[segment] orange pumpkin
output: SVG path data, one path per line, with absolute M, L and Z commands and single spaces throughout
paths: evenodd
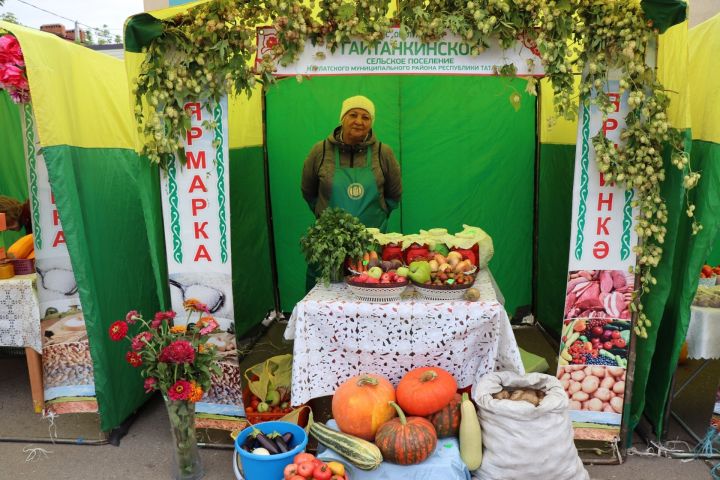
M 378 429 L 382 424 L 393 418 L 396 414 L 396 410 L 389 403 L 396 401 L 395 392 L 391 383 L 380 375 L 366 374 L 351 378 L 342 384 L 336 391 L 332 400 L 332 411 L 334 419 L 342 432 L 356 436 L 369 441 L 373 440 Z
M 428 416 L 442 409 L 451 401 L 457 390 L 457 383 L 452 375 L 439 367 L 421 367 L 408 372 L 401 380 L 398 385 L 396 394 L 398 403 L 403 411 L 411 415 L 422 416 Z

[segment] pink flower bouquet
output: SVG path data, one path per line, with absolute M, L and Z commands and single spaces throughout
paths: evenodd
M 23 54 L 18 41 L 13 35 L 5 34 L 0 37 L 0 89 L 6 89 L 15 103 L 24 103 L 29 101 L 29 86 L 27 78 Z

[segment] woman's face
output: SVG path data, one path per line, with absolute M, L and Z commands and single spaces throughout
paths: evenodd
M 370 115 L 365 109 L 355 108 L 348 111 L 342 119 L 342 125 L 343 139 L 346 143 L 355 144 L 363 141 L 369 132 L 372 124 L 372 120 Z

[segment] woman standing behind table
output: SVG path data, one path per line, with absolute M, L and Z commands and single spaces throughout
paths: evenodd
M 399 205 L 402 191 L 400 167 L 391 148 L 377 139 L 372 130 L 375 117 L 375 105 L 365 96 L 352 96 L 343 102 L 340 114 L 340 123 L 327 138 L 315 144 L 304 162 L 301 187 L 303 197 L 317 218 L 328 207 L 340 207 L 355 216 L 368 227 L 374 227 L 385 233 L 389 214 Z M 315 282 L 313 272 L 308 271 L 308 291 Z

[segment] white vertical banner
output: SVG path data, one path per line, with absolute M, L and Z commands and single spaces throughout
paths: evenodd
M 638 210 L 632 207 L 635 192 L 607 181 L 597 167 L 592 139 L 600 130 L 617 147 L 622 145 L 620 134 L 625 125 L 625 117 L 628 111 L 627 92 L 620 94 L 618 81 L 609 81 L 605 89 L 615 108 L 604 121 L 597 106 L 580 106 L 573 189 L 572 220 L 567 282 L 558 375 L 570 399 L 569 413 L 574 425 L 575 439 L 613 441 L 619 438 L 624 402 L 626 373 L 632 325 L 630 308 L 635 283 L 634 276 L 628 271 L 637 263 L 633 248 L 638 242 L 635 226 Z
M 35 251 L 35 265 L 38 277 L 37 288 L 41 319 L 41 329 L 43 336 L 43 349 L 44 395 L 47 406 L 57 413 L 93 412 L 98 410 L 95 395 L 93 368 L 86 329 L 76 281 L 54 197 L 49 180 L 47 167 L 43 157 L 31 104 L 27 103 L 22 106 L 23 133 L 29 189 Z
M 175 325 L 184 325 L 189 320 L 182 303 L 189 299 L 195 299 L 208 306 L 208 313 L 215 318 L 221 328 L 210 336 L 221 355 L 222 376 L 213 379 L 213 386 L 196 405 L 198 427 L 233 429 L 235 419 L 244 415 L 244 411 L 234 329 L 231 258 L 228 117 L 228 102 L 225 96 L 218 104 L 190 102 L 183 107 L 190 114 L 191 124 L 184 139 L 185 166 L 176 158 L 161 175 L 161 189 L 166 251 L 172 308 L 177 314 Z

